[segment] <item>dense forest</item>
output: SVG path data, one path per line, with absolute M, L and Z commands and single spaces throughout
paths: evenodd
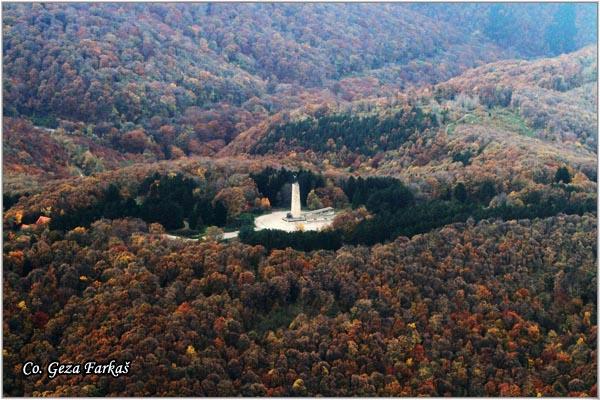
M 8 396 L 529 396 L 597 396 L 597 223 L 598 181 L 597 4 L 581 3 L 220 4 L 216 3 L 15 3 L 2 5 L 3 45 L 3 393 Z M 317 230 L 260 229 L 259 219 L 288 213 L 293 182 L 299 182 L 302 211 L 333 208 L 327 227 Z M 45 366 L 54 359 L 69 363 L 130 361 L 126 375 L 23 375 L 26 360 Z
M 323 116 L 317 119 L 310 118 L 278 126 L 265 137 L 253 151 L 257 153 L 263 154 L 276 146 L 293 150 L 303 150 L 310 149 L 319 152 L 345 147 L 356 154 L 371 156 L 380 151 L 384 151 L 399 147 L 410 134 L 439 126 L 435 115 L 423 113 L 420 108 L 414 106 L 401 109 L 391 116 L 381 118 L 378 114 L 364 117 L 344 114 Z
M 260 244 L 269 249 L 275 248 L 284 249 L 288 247 L 306 251 L 321 249 L 336 250 L 344 243 L 358 245 L 372 245 L 395 239 L 400 236 L 411 237 L 454 222 L 476 221 L 493 218 L 506 220 L 519 219 L 531 219 L 556 215 L 561 213 L 582 215 L 589 212 L 597 212 L 596 199 L 592 196 L 580 197 L 571 194 L 580 190 L 574 186 L 568 185 L 572 179 L 566 167 L 560 167 L 554 177 L 555 183 L 546 189 L 529 193 L 519 202 L 509 201 L 498 194 L 493 181 L 485 181 L 474 191 L 460 181 L 454 188 L 450 188 L 439 198 L 417 201 L 413 193 L 398 180 L 391 178 L 377 178 L 371 177 L 366 179 L 350 177 L 347 181 L 341 182 L 344 193 L 349 198 L 354 209 L 360 208 L 368 213 L 363 216 L 352 211 L 338 215 L 331 229 L 318 232 L 300 232 L 284 233 L 273 230 L 253 231 L 251 226 L 244 227 L 240 234 L 240 240 L 245 243 L 255 245 Z M 364 218 L 367 214 L 371 218 Z M 348 219 L 347 214 L 353 217 Z
M 139 220 L 98 220 L 89 229 L 79 228 L 66 232 L 48 231 L 5 238 L 4 289 L 4 386 L 6 394 L 101 395 L 391 395 L 475 395 L 479 396 L 596 395 L 596 216 L 590 214 L 505 222 L 488 221 L 453 225 L 410 239 L 403 237 L 385 245 L 305 253 L 289 249 L 268 252 L 260 245 L 182 242 L 165 239 Z M 24 379 L 18 372 L 24 357 L 42 363 L 66 354 L 71 361 L 121 359 L 132 360 L 132 373 L 117 379 L 104 376 L 88 376 Z
M 74 4 L 31 3 L 3 5 L 4 116 L 24 116 L 38 125 L 53 128 L 64 126 L 66 130 L 85 134 L 108 146 L 130 153 L 153 152 L 161 158 L 170 158 L 179 154 L 212 154 L 238 134 L 276 112 L 300 106 L 307 101 L 351 100 L 379 93 L 393 93 L 398 86 L 441 82 L 471 67 L 500 59 L 563 54 L 594 42 L 595 20 L 584 17 L 590 14 L 590 5 L 537 5 L 526 13 L 516 12 L 513 6 L 482 5 L 461 7 L 461 16 L 454 7 L 442 17 L 436 5 L 391 4 L 374 7 L 358 4 L 253 5 L 187 4 Z M 395 39 L 399 31 L 403 40 Z

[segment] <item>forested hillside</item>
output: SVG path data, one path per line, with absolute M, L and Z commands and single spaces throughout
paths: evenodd
M 571 51 L 593 41 L 589 20 L 582 17 L 590 7 L 573 5 L 568 12 L 548 4 L 535 17 L 536 28 L 563 35 L 569 43 L 559 50 L 548 48 L 549 39 L 540 43 L 535 30 L 506 29 L 501 32 L 480 31 L 495 20 L 500 10 L 485 4 L 468 14 L 469 24 L 463 23 L 466 18 L 455 13 L 442 18 L 434 5 L 413 6 L 401 4 L 371 6 L 356 4 L 257 5 L 185 4 L 69 4 L 3 4 L 4 116 L 24 116 L 37 124 L 54 128 L 63 120 L 85 123 L 85 133 L 119 150 L 136 153 L 148 150 L 166 159 L 179 154 L 209 154 L 274 112 L 324 100 L 348 100 L 404 88 L 408 85 L 440 82 L 458 74 L 468 68 L 499 59 L 556 54 Z M 528 35 L 520 38 L 521 47 L 514 48 L 500 39 L 503 33 L 526 31 Z M 529 28 L 528 14 L 513 13 L 503 18 Z M 553 27 L 558 17 L 568 20 L 566 26 Z
M 21 234 L 5 243 L 4 284 L 4 389 L 6 394 L 91 396 L 126 395 L 290 396 L 295 395 L 434 396 L 596 396 L 596 215 L 560 216 L 534 221 L 486 221 L 448 226 L 432 233 L 373 247 L 345 247 L 337 251 L 306 253 L 289 250 L 266 252 L 263 247 L 239 244 L 193 243 L 165 239 L 139 220 L 96 221 L 89 229 Z M 122 359 L 132 360 L 131 374 L 117 378 L 89 375 L 25 380 L 17 371 L 25 358 L 44 363 L 60 357 L 72 361 Z
M 597 396 L 597 262 L 598 120 L 597 5 L 582 3 L 221 4 L 217 3 L 3 3 L 3 394 L 12 396 Z M 68 363 L 130 361 L 130 372 L 117 378 L 107 375 L 23 376 L 21 369 L 28 360 L 44 365 L 53 359 Z M 284 215 L 290 206 L 293 181 L 298 181 L 302 211 L 334 208 L 327 227 L 316 232 L 299 223 L 297 231 L 261 229 L 260 218 Z
M 507 109 L 519 115 L 530 130 L 530 135 L 557 142 L 579 142 L 595 152 L 597 145 L 597 135 L 598 125 L 596 116 L 597 102 L 597 50 L 593 47 L 587 47 L 579 51 L 566 55 L 532 62 L 514 61 L 504 61 L 473 69 L 435 87 L 435 98 L 443 103 L 444 99 L 455 99 L 462 94 L 461 100 L 476 100 L 489 109 L 498 107 Z
M 456 3 L 417 3 L 410 5 L 413 9 L 431 18 L 460 26 L 466 30 L 482 34 L 494 43 L 503 48 L 511 48 L 523 56 L 550 56 L 571 52 L 579 48 L 595 42 L 597 35 L 597 22 L 595 18 L 589 18 L 597 12 L 595 5 L 588 3 L 558 3 L 495 3 L 491 4 L 481 3 L 460 4 Z
M 231 154 L 251 151 L 263 153 L 273 150 L 312 150 L 322 152 L 332 148 L 339 149 L 343 146 L 357 155 L 371 155 L 403 146 L 394 136 L 408 137 L 413 131 L 422 136 L 423 131 L 445 126 L 452 130 L 467 118 L 480 114 L 490 117 L 511 114 L 513 120 L 507 128 L 521 134 L 555 142 L 579 142 L 595 152 L 597 141 L 597 121 L 595 113 L 597 105 L 597 53 L 595 48 L 587 47 L 579 51 L 563 56 L 532 61 L 503 61 L 472 69 L 452 79 L 412 93 L 408 96 L 400 94 L 392 98 L 383 98 L 372 101 L 358 101 L 335 108 L 327 105 L 305 107 L 297 111 L 294 116 L 272 118 L 269 122 L 243 133 L 220 153 Z M 370 146 L 357 146 L 357 140 L 371 140 Z

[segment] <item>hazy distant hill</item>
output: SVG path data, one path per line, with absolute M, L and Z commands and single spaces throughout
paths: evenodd
M 309 151 L 337 154 L 348 152 L 350 161 L 359 156 L 372 156 L 377 153 L 396 149 L 412 136 L 419 139 L 427 129 L 434 131 L 446 125 L 453 129 L 457 122 L 462 123 L 467 115 L 479 112 L 487 117 L 508 113 L 514 116 L 516 122 L 507 129 L 548 141 L 573 142 L 585 145 L 590 151 L 595 151 L 597 140 L 597 91 L 596 86 L 597 54 L 594 48 L 588 47 L 577 52 L 556 57 L 531 61 L 501 61 L 469 70 L 459 76 L 436 85 L 432 91 L 428 88 L 392 101 L 359 102 L 350 107 L 342 107 L 338 109 L 316 108 L 300 110 L 288 119 L 278 116 L 241 134 L 220 153 L 226 155 L 249 153 L 262 154 L 292 151 L 299 152 Z
M 565 48 L 572 49 L 593 41 L 590 5 L 573 5 L 568 11 L 555 7 L 527 7 L 524 12 L 506 12 L 487 5 L 443 8 L 435 5 L 379 4 L 235 4 L 33 4 L 3 5 L 4 115 L 31 117 L 37 125 L 56 126 L 56 118 L 86 122 L 88 133 L 123 151 L 140 152 L 157 144 L 162 147 L 162 157 L 170 157 L 173 152 L 210 154 L 241 132 L 275 112 L 311 101 L 349 96 L 347 86 L 356 85 L 353 97 L 369 95 L 374 87 L 391 86 L 397 90 L 407 85 L 441 82 L 469 68 L 499 59 L 554 54 L 541 32 L 559 33 L 568 40 Z M 137 128 L 143 128 L 142 146 L 132 144 L 123 135 Z M 159 127 L 175 124 L 178 141 L 164 139 Z M 513 24 L 502 30 L 492 23 L 499 16 Z M 353 77 L 354 81 L 339 84 L 339 80 Z
M 576 141 L 586 145 L 591 150 L 596 151 L 598 125 L 596 112 L 597 108 L 597 50 L 593 47 L 587 47 L 579 51 L 553 58 L 542 59 L 530 62 L 522 61 L 503 61 L 476 68 L 437 86 L 436 98 L 454 98 L 460 94 L 474 96 L 484 105 L 490 107 L 505 107 L 518 113 L 532 130 L 532 134 L 545 139 L 572 142 Z
M 556 55 L 574 50 L 596 42 L 597 33 L 596 4 L 590 3 L 555 3 L 429 3 L 416 3 L 411 5 L 412 9 L 435 20 L 442 21 L 460 27 L 465 31 L 481 34 L 502 48 L 513 48 L 519 55 L 534 57 Z

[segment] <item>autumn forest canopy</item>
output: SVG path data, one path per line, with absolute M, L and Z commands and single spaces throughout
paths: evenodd
M 597 5 L 592 3 L 303 3 L 13 3 L 2 5 L 3 55 L 3 391 L 13 396 L 597 396 Z M 298 182 L 302 211 L 334 210 L 328 224 L 319 230 L 262 229 L 256 221 L 290 209 L 293 182 Z M 26 360 L 45 366 L 56 360 L 71 363 L 129 361 L 132 367 L 126 375 L 23 375 Z

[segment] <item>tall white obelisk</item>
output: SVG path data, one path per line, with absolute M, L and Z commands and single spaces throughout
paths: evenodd
M 293 182 L 292 185 L 291 208 L 291 214 L 293 218 L 300 218 L 301 216 L 301 212 L 300 191 L 298 182 Z

